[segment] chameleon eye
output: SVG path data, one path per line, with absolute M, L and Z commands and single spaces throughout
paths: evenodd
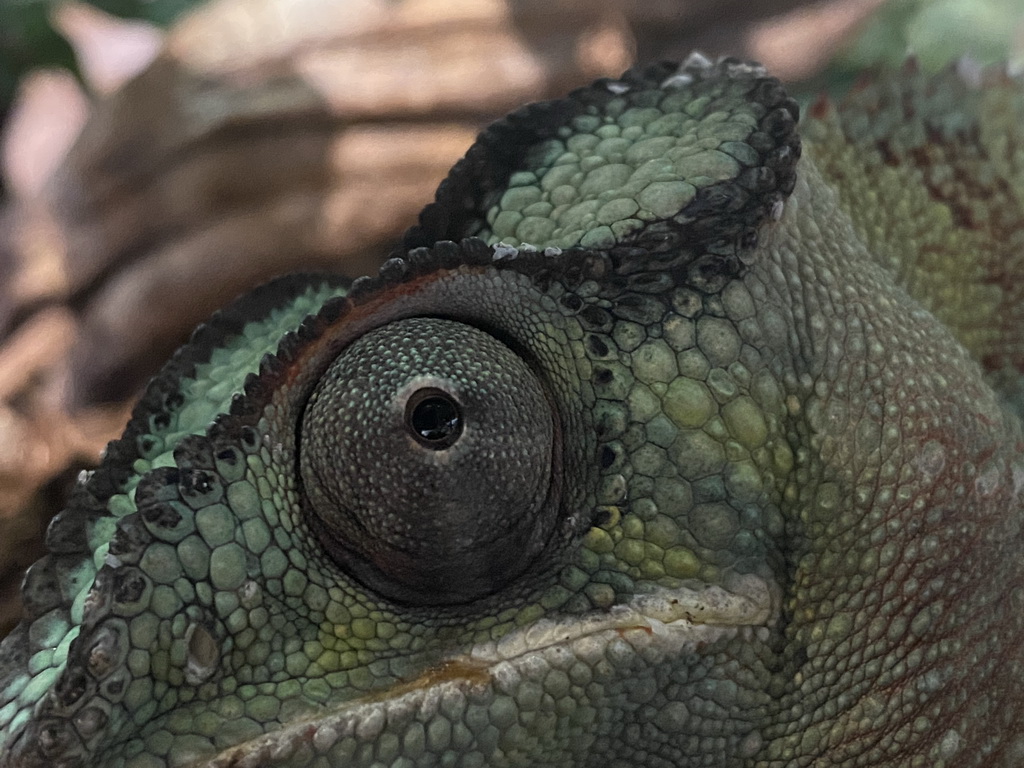
M 366 334 L 342 351 L 315 387 L 303 414 L 299 456 L 306 514 L 326 551 L 343 570 L 367 587 L 393 600 L 423 604 L 464 603 L 501 589 L 523 572 L 543 548 L 555 526 L 556 508 L 552 466 L 557 435 L 551 403 L 539 379 L 520 355 L 486 331 L 453 320 L 413 318 L 393 322 Z

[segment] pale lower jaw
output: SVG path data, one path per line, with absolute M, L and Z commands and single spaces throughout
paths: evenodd
M 558 645 L 568 645 L 581 638 L 596 636 L 608 631 L 622 632 L 635 629 L 666 639 L 670 636 L 683 640 L 690 636 L 706 639 L 709 632 L 719 634 L 742 627 L 768 626 L 777 614 L 778 608 L 770 587 L 765 581 L 753 575 L 735 578 L 730 591 L 716 585 L 695 589 L 687 587 L 636 595 L 627 603 L 617 605 L 605 612 L 573 616 L 558 620 L 541 620 L 521 629 L 514 630 L 497 641 L 478 645 L 468 654 L 468 659 L 486 664 L 512 660 L 527 653 Z

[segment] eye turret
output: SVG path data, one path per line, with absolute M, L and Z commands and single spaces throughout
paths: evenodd
M 393 322 L 370 332 L 343 350 L 317 385 L 304 411 L 300 441 L 300 469 L 309 515 L 325 547 L 339 565 L 366 586 L 392 599 L 423 604 L 453 604 L 472 600 L 502 588 L 522 572 L 544 546 L 555 523 L 552 485 L 556 430 L 552 406 L 538 377 L 518 354 L 490 334 L 467 324 L 436 318 L 412 318 Z

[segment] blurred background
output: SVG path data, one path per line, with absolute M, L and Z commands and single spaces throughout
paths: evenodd
M 825 91 L 840 93 L 866 69 L 899 65 L 911 51 L 925 68 L 936 69 L 965 55 L 968 68 L 1003 60 L 1015 72 L 1024 65 L 1024 0 L 361 0 L 0 0 L 0 637 L 18 620 L 17 592 L 23 569 L 42 554 L 42 534 L 80 471 L 95 466 L 105 443 L 119 434 L 141 389 L 195 325 L 233 297 L 276 275 L 297 270 L 336 270 L 354 276 L 376 269 L 438 184 L 486 123 L 527 101 L 556 97 L 599 76 L 615 76 L 636 61 L 683 57 L 692 50 L 758 59 L 806 99 Z

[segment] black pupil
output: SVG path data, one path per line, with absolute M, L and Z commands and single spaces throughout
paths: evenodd
M 422 398 L 412 408 L 408 418 L 415 437 L 422 443 L 434 449 L 447 448 L 455 442 L 461 432 L 461 414 L 454 400 L 444 394 L 433 394 Z

